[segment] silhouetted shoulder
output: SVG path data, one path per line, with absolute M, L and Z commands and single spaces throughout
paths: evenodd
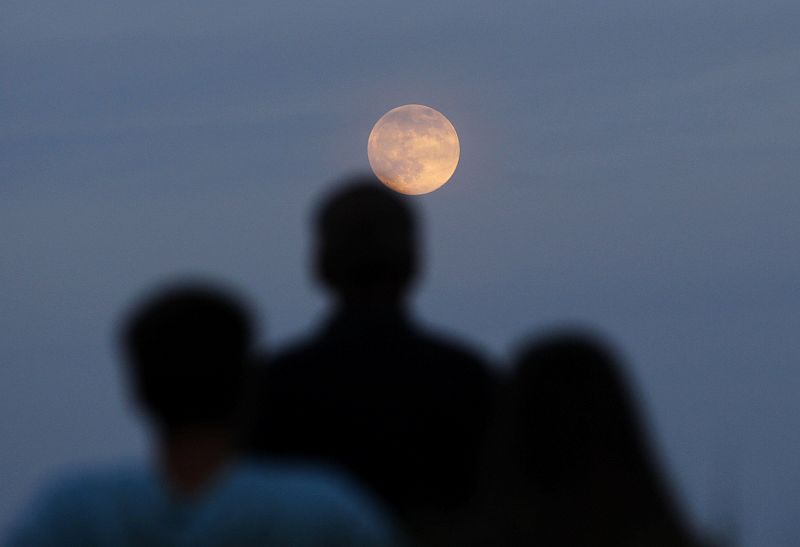
M 387 532 L 393 528 L 391 521 L 376 498 L 348 476 L 328 466 L 300 461 L 284 461 L 268 459 L 264 461 L 255 461 L 244 464 L 232 480 L 237 487 L 238 492 L 249 492 L 253 495 L 261 496 L 270 495 L 274 496 L 275 510 L 296 511 L 300 514 L 317 513 L 326 518 L 349 520 Z
M 223 486 L 217 490 L 213 510 L 218 515 L 215 519 L 227 522 L 240 530 L 259 522 L 262 542 L 279 545 L 339 545 L 388 546 L 397 544 L 397 534 L 394 524 L 374 499 L 346 477 L 331 470 L 300 463 L 289 463 L 270 459 L 266 461 L 242 463 L 229 473 Z
M 378 332 L 375 340 L 366 338 L 361 341 L 348 340 L 342 336 L 334 335 L 323 329 L 311 337 L 292 341 L 277 352 L 272 359 L 263 359 L 260 364 L 262 371 L 267 370 L 272 374 L 281 370 L 308 363 L 317 359 L 332 360 L 338 356 L 331 351 L 345 350 L 349 353 L 382 353 L 400 355 L 410 352 L 421 352 L 426 356 L 435 357 L 443 364 L 457 364 L 482 371 L 488 375 L 491 369 L 489 360 L 486 355 L 453 336 L 433 329 L 429 330 L 406 325 L 392 333 Z
M 306 338 L 292 341 L 284 347 L 279 349 L 277 353 L 269 359 L 264 359 L 261 364 L 261 371 L 272 373 L 284 368 L 291 368 L 292 364 L 308 362 L 312 358 L 318 355 L 320 351 L 324 350 L 324 345 L 319 342 L 316 338 Z
M 98 537 L 103 537 L 103 522 L 108 523 L 108 515 L 128 513 L 129 518 L 135 518 L 125 500 L 137 499 L 146 505 L 152 502 L 152 490 L 142 470 L 134 465 L 87 470 L 77 470 L 60 474 L 44 486 L 13 526 L 5 544 L 11 546 L 84 545 L 94 544 Z
M 473 366 L 485 368 L 487 373 L 490 369 L 489 360 L 487 356 L 482 352 L 459 339 L 449 334 L 438 330 L 434 328 L 423 330 L 415 330 L 416 336 L 433 351 L 441 353 L 444 357 L 453 362 L 469 363 Z
M 12 546 L 115 545 L 161 545 L 169 537 L 168 544 L 208 546 L 236 545 L 357 546 L 395 546 L 397 537 L 394 526 L 375 501 L 345 478 L 331 472 L 306 466 L 291 466 L 271 463 L 261 465 L 235 464 L 220 474 L 200 497 L 188 499 L 175 497 L 158 480 L 158 474 L 146 468 L 131 467 L 71 474 L 52 482 L 13 529 L 7 543 Z

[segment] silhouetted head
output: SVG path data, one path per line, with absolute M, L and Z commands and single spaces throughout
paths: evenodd
M 635 413 L 628 388 L 612 350 L 598 338 L 578 332 L 563 332 L 548 337 L 526 349 L 518 359 L 514 383 L 515 419 L 518 429 L 516 438 L 522 456 L 537 463 L 530 471 L 538 475 L 541 471 L 540 481 L 545 482 L 561 469 L 569 472 L 569 476 L 560 478 L 554 488 L 563 487 L 563 481 L 590 474 L 595 470 L 643 458 L 638 419 Z
M 416 224 L 414 215 L 406 200 L 387 189 L 372 176 L 360 176 L 349 179 L 323 202 L 316 216 L 316 262 L 317 272 L 323 283 L 345 301 L 398 300 L 405 294 L 416 274 L 418 262 Z
M 578 536 L 594 538 L 589 545 L 624 544 L 634 538 L 655 534 L 669 540 L 664 544 L 682 544 L 682 529 L 650 454 L 635 403 L 615 352 L 598 337 L 575 331 L 565 331 L 545 338 L 524 350 L 518 358 L 512 384 L 511 449 L 517 460 L 519 486 L 536 498 L 544 528 L 552 531 L 543 538 L 543 542 L 570 537 L 576 542 Z
M 128 370 L 136 400 L 158 428 L 168 432 L 184 427 L 226 424 L 233 418 L 241 401 L 243 385 L 253 335 L 250 317 L 238 300 L 223 289 L 204 284 L 190 284 L 163 289 L 149 297 L 131 313 L 123 327 L 122 340 L 127 359 Z

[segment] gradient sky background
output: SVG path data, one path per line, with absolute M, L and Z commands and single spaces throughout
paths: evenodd
M 460 134 L 462 160 L 452 182 L 434 194 L 415 198 L 427 228 L 428 269 L 416 301 L 420 317 L 503 358 L 523 335 L 551 324 L 575 321 L 602 329 L 627 352 L 664 461 L 695 521 L 719 529 L 736 524 L 744 545 L 800 545 L 800 369 L 800 249 L 800 3 L 747 1 L 467 2 L 158 2 L 5 0 L 0 11 L 0 428 L 0 528 L 51 472 L 69 466 L 143 455 L 146 437 L 125 401 L 114 346 L 114 323 L 123 307 L 149 286 L 175 274 L 209 274 L 241 285 L 268 317 L 265 341 L 277 345 L 314 324 L 326 301 L 307 273 L 309 209 L 339 174 L 367 167 L 366 144 L 371 125 L 390 108 L 412 102 L 430 105 L 447 115 Z

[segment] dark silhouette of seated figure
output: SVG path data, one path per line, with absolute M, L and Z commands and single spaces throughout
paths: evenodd
M 316 216 L 316 275 L 335 300 L 334 311 L 320 331 L 307 341 L 285 351 L 266 367 L 261 386 L 260 414 L 251 445 L 257 453 L 314 459 L 340 466 L 353 474 L 382 499 L 412 534 L 437 523 L 469 501 L 474 491 L 478 456 L 487 425 L 493 391 L 486 364 L 472 353 L 444 339 L 421 330 L 411 319 L 406 301 L 419 266 L 416 220 L 406 199 L 391 192 L 370 176 L 352 180 L 324 201 Z
M 615 354 L 600 339 L 575 331 L 555 334 L 529 347 L 519 355 L 508 395 L 509 411 L 506 416 L 511 473 L 506 492 L 511 501 L 506 517 L 511 517 L 505 532 L 510 537 L 506 545 L 633 546 L 673 546 L 693 544 L 652 458 L 628 383 Z

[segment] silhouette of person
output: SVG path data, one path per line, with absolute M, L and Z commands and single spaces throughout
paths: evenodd
M 122 342 L 127 355 L 127 373 L 135 400 L 153 426 L 156 464 L 124 466 L 79 473 L 55 482 L 24 515 L 10 535 L 9 546 L 89 545 L 218 546 L 280 545 L 284 546 L 389 545 L 394 541 L 390 526 L 365 496 L 341 478 L 325 472 L 271 464 L 254 465 L 237 459 L 234 450 L 235 427 L 251 353 L 252 328 L 249 316 L 235 298 L 220 289 L 202 283 L 171 287 L 157 293 L 134 311 L 123 332 Z
M 316 276 L 335 301 L 333 312 L 320 331 L 308 340 L 284 351 L 265 368 L 261 383 L 260 409 L 250 446 L 258 454 L 317 459 L 345 468 L 381 497 L 418 539 L 470 500 L 474 492 L 478 461 L 492 401 L 492 380 L 484 362 L 473 353 L 448 340 L 422 330 L 413 322 L 408 309 L 408 296 L 419 267 L 416 220 L 407 200 L 387 190 L 371 175 L 350 179 L 329 196 L 316 213 Z
M 519 355 L 507 397 L 508 406 L 505 415 L 507 460 L 503 468 L 510 472 L 503 483 L 506 498 L 504 540 L 502 545 L 639 546 L 681 546 L 694 544 L 655 466 L 631 393 L 616 356 L 599 338 L 577 331 L 562 331 L 528 347 Z

